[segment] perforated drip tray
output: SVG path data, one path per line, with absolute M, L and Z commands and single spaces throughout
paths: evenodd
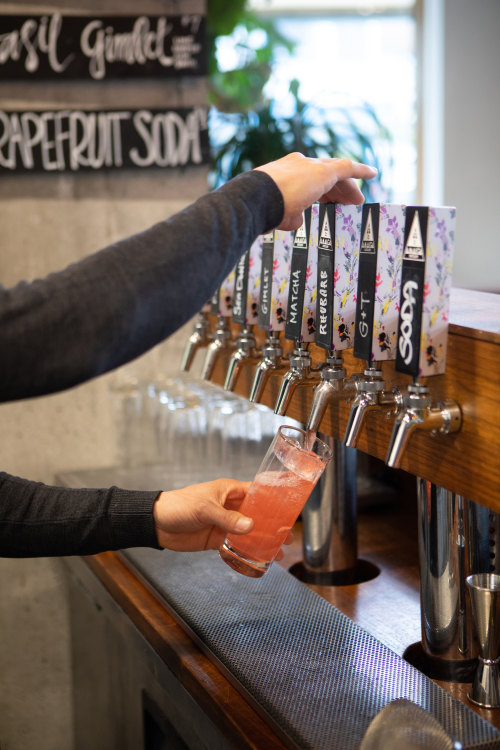
M 289 747 L 313 750 L 348 750 L 358 748 L 371 720 L 390 701 L 397 698 L 407 698 L 430 712 L 451 736 L 466 748 L 500 748 L 500 732 L 381 643 L 294 577 L 275 564 L 262 579 L 247 579 L 223 564 L 217 553 L 178 553 L 140 548 L 123 552 L 124 557 L 159 595 L 179 622 L 266 720 Z

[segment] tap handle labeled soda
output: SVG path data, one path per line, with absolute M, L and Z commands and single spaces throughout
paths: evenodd
M 455 209 L 451 207 L 441 207 L 437 208 L 418 206 L 406 208 L 403 260 L 402 265 L 396 360 L 396 370 L 411 375 L 414 379 L 429 375 L 440 374 L 445 372 L 451 279 L 451 273 L 455 226 Z
M 389 467 L 398 468 L 411 435 L 416 430 L 445 434 L 457 432 L 461 428 L 462 417 L 460 406 L 450 398 L 433 405 L 429 387 L 419 382 L 420 377 L 444 373 L 445 368 L 451 279 L 451 267 L 454 241 L 455 219 L 455 209 L 448 207 L 433 208 L 420 206 L 406 209 L 396 361 L 396 370 L 411 375 L 413 381 L 403 399 L 404 408 L 396 418 L 389 445 L 386 462 Z

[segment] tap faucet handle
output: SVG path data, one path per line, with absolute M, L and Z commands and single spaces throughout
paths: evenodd
M 417 377 L 440 374 L 445 371 L 451 279 L 451 268 L 454 243 L 455 211 L 454 207 L 445 207 L 407 206 L 406 211 L 403 256 L 401 278 L 401 289 L 396 358 L 396 370 Z M 428 251 L 432 243 L 432 252 Z
M 319 227 L 317 257 L 317 271 L 316 322 L 316 344 L 331 353 L 333 349 L 333 321 L 334 287 L 335 233 L 335 203 L 324 203 L 319 206 Z
M 404 407 L 398 414 L 395 421 L 389 445 L 386 461 L 387 465 L 393 468 L 399 468 L 404 452 L 412 434 L 416 430 L 423 430 L 434 435 L 439 434 L 444 435 L 459 432 L 462 422 L 462 414 L 459 404 L 452 399 L 446 399 L 432 404 L 428 387 L 418 384 L 408 386 L 408 391 L 403 398 Z
M 241 257 L 235 268 L 234 289 L 232 307 L 232 322 L 245 327 L 247 323 L 247 303 L 249 266 L 250 250 L 247 250 Z
M 252 403 L 259 402 L 263 394 L 266 383 L 271 373 L 280 371 L 285 368 L 285 362 L 283 359 L 283 351 L 279 337 L 275 332 L 271 331 L 268 335 L 265 342 L 262 347 L 262 357 L 256 368 L 250 392 L 249 399 Z
M 211 341 L 210 326 L 206 313 L 202 311 L 197 315 L 193 331 L 186 344 L 181 363 L 181 371 L 185 372 L 189 370 L 193 361 L 196 352 L 200 347 L 205 346 Z
M 354 356 L 368 362 L 372 361 L 372 345 L 374 321 L 374 311 L 377 269 L 377 261 L 379 246 L 379 225 L 380 203 L 364 203 L 362 210 L 361 239 L 360 243 L 356 311 L 354 341 Z
M 395 359 L 398 316 L 399 293 L 401 272 L 401 249 L 403 242 L 403 234 L 405 207 L 399 204 L 381 203 L 365 203 L 362 209 L 361 239 L 359 253 L 359 264 L 354 341 L 354 355 L 369 362 Z
M 387 414 L 397 414 L 403 403 L 403 398 L 398 387 L 394 385 L 391 389 L 386 390 L 382 371 L 374 368 L 369 368 L 354 382 L 357 394 L 352 404 L 348 418 L 344 439 L 346 447 L 356 447 L 358 442 L 362 426 L 367 413 L 374 410 L 385 410 Z
M 211 378 L 217 359 L 222 351 L 226 351 L 229 347 L 231 340 L 231 332 L 227 316 L 219 316 L 218 322 L 213 334 L 212 340 L 208 347 L 201 373 L 202 379 L 207 380 Z
M 252 364 L 257 361 L 256 339 L 250 328 L 245 327 L 239 336 L 236 343 L 236 350 L 231 356 L 224 384 L 224 389 L 228 391 L 233 391 L 235 387 L 242 366 Z

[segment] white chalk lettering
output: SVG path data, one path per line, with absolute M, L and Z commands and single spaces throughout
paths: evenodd
M 20 113 L 0 111 L 0 167 L 9 170 L 30 170 L 57 171 L 130 166 L 147 167 L 183 166 L 189 163 L 200 164 L 203 160 L 201 133 L 207 126 L 206 112 L 199 107 L 184 115 L 176 111 L 154 113 L 146 110 L 136 112 L 122 111 L 87 112 L 78 110 L 71 110 Z
M 60 36 L 62 24 L 62 15 L 56 12 L 52 17 L 43 16 L 39 21 L 32 19 L 25 20 L 19 29 L 0 34 L 0 64 L 4 64 L 10 60 L 18 62 L 25 53 L 24 67 L 27 72 L 34 73 L 40 68 L 40 53 L 46 56 L 51 69 L 58 74 L 65 71 L 75 55 L 70 54 L 63 61 L 59 60 L 58 51 L 58 41 Z
M 188 115 L 185 121 L 176 112 L 161 113 L 153 115 L 150 111 L 142 110 L 135 113 L 133 119 L 135 128 L 141 137 L 146 150 L 145 156 L 141 156 L 138 148 L 131 148 L 129 155 L 135 165 L 145 167 L 154 165 L 161 166 L 177 166 L 187 164 L 190 160 L 197 165 L 202 162 L 200 131 L 205 129 L 206 119 L 204 111 L 197 109 Z
M 359 321 L 358 328 L 360 334 L 364 339 L 369 333 L 369 327 L 365 320 L 367 316 L 367 312 L 363 309 L 366 304 L 370 304 L 370 299 L 364 297 L 364 291 L 362 291 L 360 297 L 360 316 L 361 320 Z
M 103 79 L 106 74 L 106 63 L 124 62 L 130 65 L 144 65 L 150 60 L 158 61 L 163 67 L 169 67 L 173 65 L 173 57 L 165 54 L 165 40 L 173 30 L 164 17 L 158 18 L 155 30 L 151 30 L 150 22 L 147 17 L 143 16 L 136 19 L 131 32 L 117 34 L 111 26 L 104 27 L 103 20 L 93 20 L 86 25 L 81 34 L 80 41 L 81 50 L 89 60 L 89 73 L 96 80 Z
M 413 329 L 414 307 L 416 300 L 414 294 L 418 289 L 418 284 L 412 280 L 408 280 L 403 287 L 403 301 L 400 313 L 400 323 L 398 343 L 399 352 L 405 364 L 409 365 L 413 357 L 413 346 L 412 337 Z
M 297 269 L 292 273 L 291 284 L 290 318 L 289 322 L 292 324 L 298 322 L 298 299 L 300 288 L 300 282 L 301 272 Z
M 260 306 L 263 314 L 267 315 L 269 308 L 269 299 L 270 285 L 271 273 L 269 268 L 263 267 L 262 285 L 261 292 Z
M 319 312 L 319 333 L 323 335 L 327 335 L 327 313 L 328 291 L 328 273 L 324 270 L 320 270 L 320 279 L 318 292 Z

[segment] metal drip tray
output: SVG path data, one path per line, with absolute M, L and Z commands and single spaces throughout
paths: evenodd
M 500 748 L 500 732 L 386 647 L 306 586 L 275 564 L 262 579 L 248 579 L 234 572 L 222 563 L 217 553 L 181 553 L 134 548 L 123 553 L 125 558 L 162 599 L 181 625 L 192 635 L 203 650 L 266 719 L 289 747 L 313 750 L 347 750 L 358 748 L 372 719 L 389 702 L 397 698 L 409 699 L 431 713 L 451 736 L 466 748 Z

